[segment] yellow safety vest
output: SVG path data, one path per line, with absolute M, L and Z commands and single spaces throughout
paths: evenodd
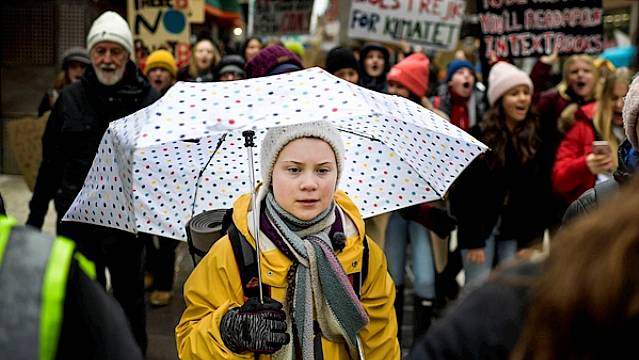
M 0 349 L 16 358 L 24 358 L 46 360 L 55 359 L 62 322 L 67 280 L 71 262 L 75 259 L 82 270 L 91 278 L 95 278 L 95 265 L 75 250 L 75 242 L 65 238 L 46 235 L 32 228 L 16 225 L 15 219 L 0 215 Z

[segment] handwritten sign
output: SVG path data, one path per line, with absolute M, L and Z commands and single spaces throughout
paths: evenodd
M 487 57 L 493 52 L 498 56 L 508 58 L 539 56 L 551 53 L 556 46 L 562 56 L 579 53 L 594 54 L 603 51 L 603 29 L 601 0 L 477 0 L 480 25 L 482 30 L 482 53 Z
M 456 48 L 465 7 L 465 0 L 353 0 L 351 7 L 348 33 L 350 37 L 393 43 L 398 43 L 402 40 L 426 48 L 452 50 Z
M 256 0 L 255 5 L 254 33 L 259 36 L 309 34 L 311 14 L 313 7 L 313 0 Z
M 188 63 L 190 56 L 190 23 L 200 21 L 204 13 L 204 3 L 200 0 L 128 0 L 128 20 L 133 36 L 136 47 L 144 49 L 147 54 L 161 48 L 167 49 L 173 53 L 178 64 Z

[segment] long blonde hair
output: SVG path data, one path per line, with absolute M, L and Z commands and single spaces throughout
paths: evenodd
M 614 88 L 617 83 L 621 82 L 627 86 L 629 85 L 629 73 L 627 69 L 621 68 L 609 73 L 605 78 L 597 94 L 598 104 L 593 119 L 593 123 L 595 128 L 604 140 L 608 141 L 612 151 L 614 167 L 618 167 L 616 154 L 619 146 L 619 142 L 612 130 L 612 119 L 614 111 L 613 107 L 615 106 L 613 99 Z
M 593 73 L 595 77 L 595 85 L 589 97 L 582 100 L 589 101 L 596 97 L 596 91 L 599 75 L 599 70 L 598 72 L 594 60 L 591 56 L 582 54 L 577 54 L 569 57 L 565 62 L 563 68 L 563 78 L 561 82 L 556 86 L 561 96 L 567 99 L 576 100 L 571 97 L 568 93 L 569 88 L 568 83 L 569 70 L 571 66 L 575 63 L 579 61 L 586 63 L 591 66 Z
M 200 72 L 197 67 L 195 57 L 195 50 L 198 44 L 203 41 L 207 41 L 211 43 L 213 47 L 213 57 L 210 68 L 207 70 L 212 73 L 215 67 L 219 62 L 221 58 L 220 52 L 216 43 L 212 39 L 204 37 L 197 40 L 193 46 L 191 50 L 191 57 L 190 62 L 188 67 L 190 76 L 194 78 L 198 76 Z

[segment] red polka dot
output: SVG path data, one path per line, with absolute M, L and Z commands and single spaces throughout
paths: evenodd
M 339 110 L 337 108 L 333 108 L 332 111 L 332 112 L 336 112 Z
M 234 101 L 236 102 L 234 103 L 239 103 L 242 101 L 238 99 Z
M 235 124 L 235 120 L 233 119 L 229 119 L 228 122 L 230 125 L 234 125 Z
M 148 135 L 149 134 L 146 133 L 142 134 L 142 137 L 147 137 Z

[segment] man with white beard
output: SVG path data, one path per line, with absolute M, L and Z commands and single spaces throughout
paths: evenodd
M 115 12 L 107 11 L 94 21 L 87 37 L 87 48 L 92 66 L 87 68 L 81 80 L 64 88 L 50 115 L 42 140 L 42 161 L 30 205 L 30 212 L 27 224 L 41 229 L 49 202 L 53 198 L 58 218 L 62 218 L 79 192 L 89 171 L 103 135 L 111 121 L 121 118 L 149 105 L 159 98 L 159 94 L 148 82 L 146 78 L 129 57 L 133 52 L 132 35 L 125 20 Z M 144 243 L 133 234 L 110 228 L 58 220 L 57 233 L 74 240 L 82 253 L 96 264 L 97 278 L 104 286 L 106 282 L 104 267 L 108 268 L 114 297 L 118 300 L 128 319 L 138 345 L 145 353 L 147 341 L 146 335 L 143 272 L 143 255 Z M 96 209 L 96 211 L 119 211 L 119 209 Z

